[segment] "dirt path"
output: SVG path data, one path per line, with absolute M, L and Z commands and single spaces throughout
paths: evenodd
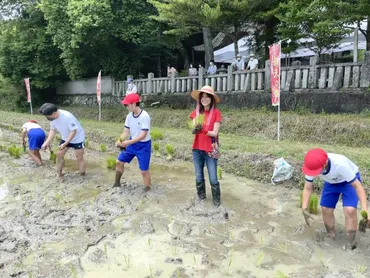
M 72 154 L 68 158 L 64 181 L 58 181 L 55 177 L 54 165 L 49 160 L 44 168 L 35 168 L 25 154 L 19 159 L 11 159 L 7 153 L 0 151 L 0 277 L 191 277 L 370 277 L 370 241 L 367 234 L 363 235 L 361 247 L 352 251 L 342 249 L 345 244 L 343 212 L 337 210 L 338 236 L 336 241 L 327 240 L 322 230 L 321 218 L 317 216 L 312 228 L 305 225 L 298 206 L 299 191 L 268 185 L 226 174 L 221 181 L 223 207 L 217 210 L 212 207 L 210 188 L 207 186 L 208 200 L 195 205 L 191 201 L 195 193 L 192 164 L 188 163 L 172 162 L 166 164 L 161 160 L 154 159 L 152 170 L 154 188 L 146 194 L 143 190 L 136 163 L 129 166 L 125 174 L 126 187 L 111 189 L 114 173 L 105 168 L 105 160 L 108 155 L 88 148 L 86 157 L 88 161 L 88 175 L 83 178 L 79 177 Z M 3 129 L 0 145 L 19 141 L 19 134 Z M 43 158 L 48 159 L 48 153 L 43 153 Z

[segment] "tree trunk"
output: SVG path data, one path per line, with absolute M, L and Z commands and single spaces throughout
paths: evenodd
M 239 53 L 238 42 L 238 38 L 237 34 L 235 34 L 234 39 L 234 51 L 236 57 Z
M 214 54 L 212 41 L 212 37 L 210 28 L 206 27 L 203 27 L 203 38 L 204 42 L 205 60 L 205 68 L 208 68 L 209 64 L 211 60 L 214 60 Z
M 368 16 L 367 21 L 366 39 L 366 51 L 370 51 L 370 16 Z
M 161 56 L 159 53 L 157 56 L 157 67 L 158 77 L 162 77 L 162 68 L 161 63 L 162 65 L 161 60 Z M 159 29 L 157 31 L 157 36 L 159 42 L 161 38 L 161 33 Z M 165 76 L 167 76 L 167 71 L 166 74 Z

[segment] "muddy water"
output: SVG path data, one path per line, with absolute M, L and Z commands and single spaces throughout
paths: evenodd
M 9 159 L 8 153 L 0 152 L 0 277 L 183 277 L 370 277 L 370 241 L 367 234 L 361 238 L 363 244 L 357 249 L 352 251 L 343 249 L 345 241 L 343 212 L 338 209 L 336 213 L 338 236 L 337 240 L 328 240 L 322 230 L 321 218 L 317 216 L 311 228 L 305 225 L 298 206 L 299 191 L 268 185 L 226 174 L 221 181 L 223 207 L 213 209 L 209 185 L 206 202 L 192 203 L 195 192 L 192 164 L 171 162 L 164 165 L 164 161 L 155 158 L 152 169 L 153 189 L 145 194 L 143 190 L 136 162 L 128 166 L 123 181 L 125 187 L 112 189 L 114 173 L 105 169 L 105 159 L 109 155 L 87 148 L 88 175 L 82 179 L 78 174 L 72 153 L 68 154 L 65 179 L 56 180 L 54 166 L 49 160 L 43 168 L 35 168 L 25 155 L 18 159 Z M 14 134 L 6 132 L 1 143 L 19 140 Z M 41 153 L 44 159 L 48 159 L 48 153 Z

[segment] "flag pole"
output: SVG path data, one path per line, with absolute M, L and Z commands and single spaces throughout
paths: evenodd
M 278 127 L 277 134 L 277 139 L 279 142 L 280 138 L 280 113 L 281 109 L 280 106 L 281 100 L 281 96 L 280 87 L 281 89 L 280 83 L 280 79 L 279 82 L 279 94 L 278 111 L 278 124 L 277 129 Z M 280 62 L 281 60 L 281 39 L 279 42 L 280 47 L 279 48 L 279 60 Z M 279 61 L 280 69 L 279 72 L 281 75 L 281 66 Z
M 98 74 L 97 83 L 97 100 L 99 109 L 99 113 L 98 120 L 101 121 L 101 69 Z

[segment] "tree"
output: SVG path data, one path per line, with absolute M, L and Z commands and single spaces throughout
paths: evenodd
M 302 40 L 302 44 L 320 54 L 325 48 L 332 48 L 338 45 L 338 44 L 343 37 L 351 31 L 345 24 L 350 22 L 343 13 L 343 9 L 339 8 L 338 4 L 343 3 L 345 1 L 337 0 L 289 0 L 285 3 L 280 3 L 280 13 L 278 16 L 282 23 L 279 29 L 283 38 L 288 38 L 294 41 L 301 39 L 313 39 L 313 41 Z
M 174 0 L 170 1 L 166 0 L 148 0 L 158 9 L 158 15 L 154 17 L 157 21 L 167 23 L 171 28 L 164 33 L 178 36 L 183 39 L 196 32 L 202 32 L 205 50 L 205 58 L 206 64 L 209 64 L 210 60 L 214 60 L 214 56 L 212 40 L 212 27 L 219 17 L 221 12 L 220 7 L 216 0 L 195 0 L 191 1 L 183 0 Z

